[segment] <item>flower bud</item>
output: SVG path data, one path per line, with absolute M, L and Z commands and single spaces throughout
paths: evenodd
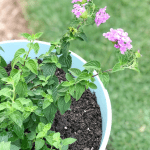
M 136 58 L 139 58 L 143 55 L 140 54 L 140 50 L 138 50 L 135 54 Z

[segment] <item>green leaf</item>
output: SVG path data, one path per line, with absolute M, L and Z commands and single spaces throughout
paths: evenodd
M 18 73 L 15 74 L 12 78 L 14 82 L 15 87 L 18 83 L 20 79 L 20 74 L 21 70 L 19 70 Z
M 38 32 L 40 33 L 36 33 L 34 36 L 34 39 L 37 39 L 41 37 L 43 33 L 44 32 Z
M 29 76 L 25 78 L 26 83 L 28 83 L 34 79 L 35 77 L 36 79 L 36 75 L 31 72 Z
M 38 43 L 35 43 L 33 48 L 36 55 L 37 53 L 38 55 L 39 49 L 40 48 Z
M 24 138 L 21 142 L 21 149 L 25 149 L 29 148 L 30 144 L 31 141 L 28 141 L 27 137 L 25 135 Z
M 45 125 L 43 129 L 43 130 L 46 134 L 48 130 L 50 130 L 52 124 L 50 123 L 49 123 Z
M 38 133 L 42 131 L 43 131 L 45 124 L 41 122 L 38 124 L 37 131 Z
M 68 81 L 70 81 L 74 79 L 72 75 L 68 73 L 67 72 L 65 76 Z
M 81 32 L 78 36 L 83 39 L 83 40 L 87 42 L 87 37 L 84 32 Z
M 69 51 L 70 42 L 63 42 L 61 46 L 62 54 L 63 54 L 66 59 Z
M 30 37 L 31 37 L 31 35 L 27 33 L 23 33 L 20 35 L 27 39 Z
M 59 62 L 61 65 L 62 69 L 65 68 L 69 69 L 70 67 L 71 69 L 72 62 L 72 58 L 69 54 L 67 57 L 67 58 L 63 55 L 62 54 L 59 58 Z
M 43 105 L 43 109 L 47 108 L 51 103 L 50 100 L 46 99 L 45 101 L 44 99 Z
M 31 132 L 27 134 L 27 136 L 28 140 L 32 140 L 36 138 L 36 132 L 32 131 Z
M 10 146 L 11 142 L 4 142 L 4 141 L 0 143 L 0 150 L 10 150 Z
M 123 68 L 122 68 L 120 63 L 118 63 L 113 67 L 112 72 L 115 72 L 120 71 L 125 69 Z
M 53 140 L 57 141 L 60 140 L 60 134 L 61 133 L 57 132 L 53 134 Z
M 80 74 L 76 79 L 76 83 L 77 83 L 83 80 L 87 80 L 86 81 L 90 79 L 91 78 L 88 73 L 84 72 Z
M 77 83 L 75 86 L 76 100 L 76 101 L 79 100 L 85 90 L 85 86 L 80 84 L 81 83 Z
M 6 131 L 5 130 L 1 132 L 0 133 L 0 142 L 4 141 L 5 142 L 9 141 L 8 140 L 8 135 Z
M 5 52 L 1 46 L 0 45 L 0 51 L 1 49 L 4 53 Z
M 2 95 L 10 98 L 11 100 L 11 93 L 9 88 L 4 88 L 0 90 L 0 97 Z
M 33 102 L 29 99 L 23 98 L 20 98 L 16 99 L 20 101 L 22 105 L 31 103 Z
M 72 101 L 70 101 L 66 103 L 64 97 L 60 97 L 58 101 L 58 107 L 60 111 L 61 115 L 62 115 L 70 108 L 71 102 Z
M 45 142 L 43 139 L 36 139 L 35 144 L 35 150 L 39 150 L 44 146 Z
M 37 66 L 37 65 L 34 60 L 31 59 L 29 60 L 25 63 L 25 66 L 35 74 L 38 75 Z
M 8 75 L 6 71 L 3 67 L 0 66 L 0 78 L 8 77 Z
M 58 57 L 56 55 L 52 55 L 51 58 L 52 62 L 56 64 L 58 61 Z
M 0 58 L 0 66 L 5 67 L 7 66 L 7 64 L 3 57 L 1 55 Z
M 66 103 L 71 99 L 71 98 L 70 94 L 66 94 L 64 98 Z
M 54 118 L 57 111 L 57 107 L 52 103 L 52 104 L 47 107 L 47 108 L 43 110 L 44 115 L 47 119 L 49 122 L 53 121 Z
M 59 68 L 61 68 L 61 64 L 59 63 L 58 63 L 55 65 Z
M 24 97 L 25 94 L 26 96 L 27 92 L 27 84 L 25 82 L 19 81 L 17 85 L 16 86 L 15 92 L 20 96 L 18 97 Z
M 21 59 L 20 56 L 25 53 L 25 49 L 21 48 L 17 50 L 11 63 L 11 67 L 14 68 L 15 64 Z
M 102 82 L 105 88 L 108 84 L 109 82 L 109 74 L 107 73 L 102 73 L 104 74 L 99 74 L 100 79 Z
M 61 85 L 66 87 L 70 86 L 70 82 L 66 81 L 63 81 Z
M 17 140 L 13 142 L 11 142 L 11 145 L 10 150 L 20 150 L 21 148 L 21 146 L 20 139 Z
M 43 75 L 46 77 L 50 75 L 53 76 L 55 73 L 56 69 L 56 65 L 52 63 L 53 64 L 50 63 L 46 63 L 48 64 L 44 64 L 41 68 L 43 71 Z
M 21 139 L 25 138 L 24 137 L 24 126 L 22 125 L 21 127 L 15 124 L 14 123 L 13 129 L 17 136 Z
M 47 134 L 43 131 L 42 131 L 38 133 L 36 137 L 38 140 L 38 138 L 42 138 Z
M 23 118 L 22 114 L 18 111 L 16 111 L 10 114 L 10 116 L 11 120 L 16 123 L 19 127 L 21 127 L 23 122 Z
M 83 65 L 84 68 L 88 70 L 89 69 L 100 69 L 101 66 L 99 62 L 97 61 L 90 61 Z
M 51 45 L 48 52 L 50 53 L 55 49 L 55 45 Z
M 93 89 L 97 89 L 97 87 L 94 83 L 90 82 L 89 85 L 90 88 Z
M 75 68 L 70 68 L 68 71 L 74 76 L 78 77 L 81 73 L 81 71 L 79 69 Z
M 23 112 L 24 110 L 24 108 L 22 104 L 19 100 L 15 100 L 15 101 L 16 102 L 12 103 L 12 107 Z
M 65 138 L 67 139 L 63 139 L 62 142 L 63 145 L 68 145 L 73 143 L 78 140 L 74 138 Z

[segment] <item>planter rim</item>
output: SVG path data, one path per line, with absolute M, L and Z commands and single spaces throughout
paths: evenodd
M 106 100 L 105 98 L 107 105 L 107 113 L 108 111 L 107 116 L 108 119 L 107 120 L 107 125 L 104 138 L 102 142 L 99 150 L 105 150 L 106 147 L 109 139 L 111 129 L 112 123 L 112 112 L 110 99 L 108 93 L 103 84 L 98 76 L 96 76 L 96 77 L 100 83 L 106 97 Z M 12 43 L 23 42 L 30 42 L 27 40 L 6 40 L 8 41 L 4 41 L 0 42 L 0 44 Z M 73 55 L 79 59 L 83 62 L 86 63 L 86 61 L 78 55 L 75 53 L 69 50 L 71 53 Z M 42 44 L 51 45 L 50 42 L 47 42 L 35 40 L 34 42 L 37 42 Z M 95 70 L 94 73 L 95 74 L 97 74 Z

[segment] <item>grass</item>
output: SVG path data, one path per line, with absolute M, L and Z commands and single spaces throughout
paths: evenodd
M 88 43 L 79 41 L 74 41 L 71 43 L 70 50 L 76 53 L 85 59 L 86 61 L 95 59 L 100 61 L 103 69 L 107 69 L 112 68 L 117 61 L 113 54 L 115 50 L 111 42 L 110 42 L 102 36 L 102 33 L 108 32 L 112 28 L 116 29 L 119 28 L 123 28 L 127 32 L 132 40 L 133 49 L 136 51 L 140 49 L 143 56 L 139 62 L 139 66 L 141 71 L 141 75 L 131 70 L 126 70 L 118 73 L 110 74 L 110 83 L 107 89 L 111 100 L 112 110 L 113 115 L 112 122 L 112 128 L 109 142 L 108 143 L 108 150 L 150 150 L 149 142 L 150 140 L 150 104 L 149 100 L 150 94 L 149 90 L 150 88 L 150 79 L 149 81 L 150 73 L 150 40 L 150 27 L 149 29 L 150 19 L 149 14 L 150 8 L 150 4 L 149 0 L 132 0 L 134 1 L 126 0 L 109 0 L 103 1 L 95 0 L 94 2 L 101 8 L 107 6 L 107 12 L 111 17 L 103 24 L 98 27 L 96 25 L 92 26 L 85 27 L 85 33 L 87 34 L 89 41 Z M 29 22 L 29 27 L 34 33 L 42 31 L 44 33 L 40 40 L 49 42 L 54 41 L 60 38 L 65 29 L 68 27 L 69 23 L 73 16 L 71 12 L 72 6 L 71 1 L 65 0 L 59 0 L 55 1 L 51 0 L 26 0 L 27 4 L 26 10 L 25 17 Z

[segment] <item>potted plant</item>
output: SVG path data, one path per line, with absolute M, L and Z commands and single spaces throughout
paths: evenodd
M 107 84 L 109 77 L 109 73 L 123 70 L 127 68 L 139 71 L 137 59 L 141 57 L 140 51 L 134 53 L 132 50 L 131 40 L 128 36 L 128 34 L 121 29 L 114 30 L 110 28 L 110 32 L 102 34 L 112 42 L 116 48 L 116 53 L 120 61 L 111 69 L 103 71 L 99 62 L 95 60 L 87 62 L 77 55 L 69 50 L 70 41 L 77 40 L 87 41 L 87 37 L 83 31 L 83 26 L 96 23 L 98 27 L 101 23 L 105 23 L 110 16 L 105 12 L 106 8 L 98 9 L 95 5 L 92 0 L 73 0 L 72 3 L 75 3 L 72 12 L 76 15 L 73 23 L 59 41 L 49 43 L 37 41 L 37 40 L 42 34 L 41 32 L 31 35 L 25 32 L 21 35 L 28 40 L 20 41 L 8 41 L 0 43 L 0 49 L 6 53 L 1 53 L 0 60 L 0 143 L 0 149 L 3 150 L 32 150 L 30 149 L 41 150 L 54 149 L 67 150 L 70 144 L 78 141 L 72 137 L 62 138 L 59 132 L 52 131 L 51 129 L 57 110 L 63 115 L 70 110 L 70 107 L 73 99 L 78 102 L 87 88 L 93 89 L 96 94 L 97 102 L 100 107 L 102 118 L 102 135 L 99 147 L 102 150 L 106 148 L 111 128 L 111 107 L 108 94 L 103 85 Z M 64 71 L 66 80 L 62 81 L 58 79 L 55 73 L 58 68 Z M 11 70 L 7 71 L 6 68 L 10 62 Z M 94 149 L 91 147 L 84 147 L 84 149 Z

